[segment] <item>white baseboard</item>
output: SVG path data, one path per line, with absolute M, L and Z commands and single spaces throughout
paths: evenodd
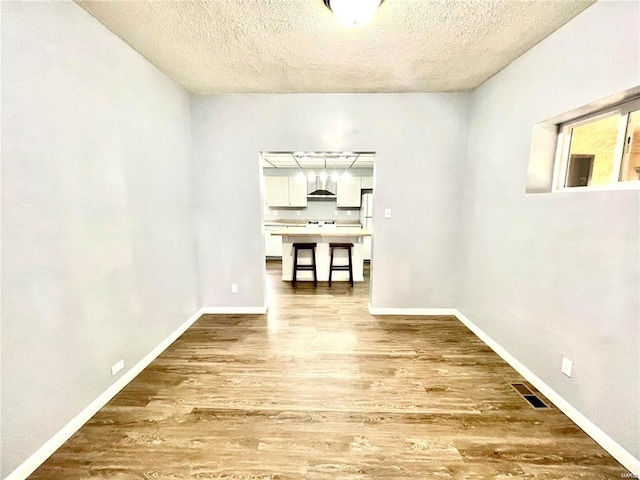
M 488 346 L 537 389 L 586 433 L 632 473 L 640 476 L 640 460 L 636 458 L 597 426 L 524 365 L 469 319 L 457 310 L 455 316 Z
M 369 312 L 373 315 L 454 315 L 488 346 L 537 389 L 626 468 L 636 475 L 640 475 L 640 461 L 610 437 L 532 372 L 457 309 L 446 308 L 378 308 L 369 305 Z M 265 314 L 268 306 L 262 307 L 209 307 L 203 308 L 193 315 L 92 402 L 7 477 L 6 480 L 24 480 L 110 400 L 183 333 L 203 314 Z
M 524 365 L 457 309 L 449 308 L 381 308 L 372 307 L 369 303 L 369 312 L 373 315 L 454 315 L 480 339 L 555 405 L 559 409 L 633 474 L 640 475 L 640 460 L 631 454 L 574 407 L 547 384 Z
M 205 307 L 200 310 L 201 314 L 263 314 L 267 313 L 268 307 L 267 305 L 260 307 Z
M 368 305 L 369 313 L 372 315 L 421 315 L 429 316 L 438 315 L 451 315 L 455 316 L 458 312 L 456 309 L 450 308 L 396 308 L 374 307 L 370 304 Z
M 166 338 L 135 365 L 116 380 L 113 384 L 86 407 L 8 476 L 5 480 L 24 480 L 61 446 L 96 413 L 103 407 L 123 388 L 156 358 L 181 335 L 199 318 L 204 314 L 263 314 L 267 312 L 267 306 L 262 307 L 206 307 L 199 310 Z
M 121 390 L 193 324 L 204 312 L 200 309 L 159 344 L 137 363 L 120 377 L 108 388 L 86 407 L 17 468 L 7 476 L 5 480 L 24 480 L 42 464 L 94 415 L 103 407 Z

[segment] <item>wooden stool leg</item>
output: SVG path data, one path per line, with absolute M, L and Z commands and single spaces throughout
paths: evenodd
M 329 280 L 328 285 L 331 286 L 332 280 L 333 265 L 334 257 L 334 248 L 332 247 L 330 247 L 330 261 Z
M 298 250 L 295 246 L 294 249 L 294 256 L 293 269 L 292 286 L 296 287 L 297 274 L 298 254 Z
M 351 247 L 348 248 L 349 260 L 349 275 L 350 283 L 353 288 L 354 285 L 353 274 L 352 255 L 352 251 Z
M 312 247 L 312 258 L 313 270 L 314 286 L 317 286 L 317 277 L 316 262 L 315 247 Z

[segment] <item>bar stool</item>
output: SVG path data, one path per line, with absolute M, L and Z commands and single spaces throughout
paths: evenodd
M 312 271 L 314 280 L 314 286 L 317 286 L 317 282 L 316 259 L 315 253 L 316 243 L 293 243 L 294 253 L 293 273 L 292 284 L 294 286 L 296 285 L 297 277 L 297 270 Z M 298 264 L 298 254 L 299 250 L 311 250 L 311 264 Z
M 349 271 L 349 280 L 352 288 L 354 284 L 353 278 L 352 251 L 353 243 L 329 243 L 330 251 L 330 258 L 329 281 L 329 286 L 331 286 L 332 278 L 332 271 Z M 334 265 L 334 249 L 344 249 L 348 250 L 348 265 Z

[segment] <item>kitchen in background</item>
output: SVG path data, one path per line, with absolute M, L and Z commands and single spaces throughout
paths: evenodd
M 373 193 L 363 193 L 361 201 L 360 214 L 360 225 L 367 230 L 373 231 Z M 364 259 L 369 261 L 371 258 L 371 237 L 366 237 L 363 241 Z
M 282 237 L 270 233 L 283 228 L 320 225 L 324 228 L 357 227 L 361 226 L 372 230 L 373 226 L 372 222 L 374 154 L 370 152 L 261 152 L 264 186 L 265 252 L 267 259 L 277 259 L 282 257 Z M 367 238 L 364 248 L 365 260 L 371 261 L 371 238 Z

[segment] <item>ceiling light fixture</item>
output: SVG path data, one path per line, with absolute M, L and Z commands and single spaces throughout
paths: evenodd
M 297 182 L 304 182 L 305 180 L 305 176 L 299 161 L 294 154 L 291 154 L 291 155 L 295 162 L 298 167 L 299 170 L 295 177 Z
M 349 27 L 355 28 L 364 26 L 367 23 L 374 17 L 378 8 L 385 0 L 323 0 L 325 5 L 333 12 L 340 22 Z

